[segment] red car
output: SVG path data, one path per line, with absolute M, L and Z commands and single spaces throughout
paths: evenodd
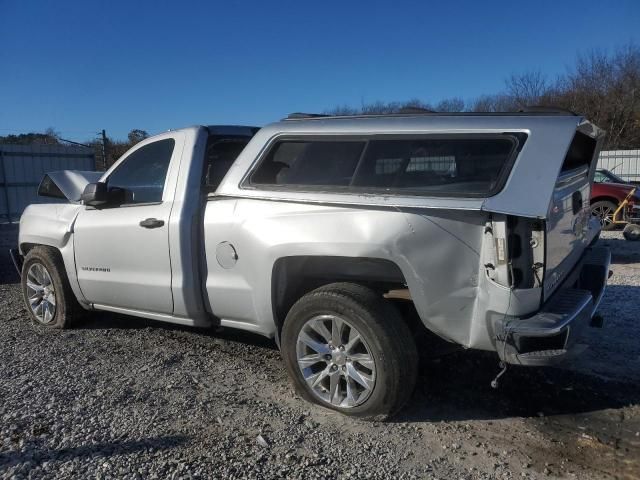
M 597 170 L 595 174 L 593 187 L 591 193 L 591 209 L 592 215 L 598 218 L 602 226 L 603 230 L 609 230 L 615 228 L 616 224 L 613 224 L 613 215 L 621 202 L 626 198 L 629 193 L 635 186 L 629 183 L 607 170 Z M 622 212 L 619 216 L 619 220 L 632 220 L 637 221 L 640 216 L 640 193 L 637 189 L 635 193 L 630 199 L 626 212 Z

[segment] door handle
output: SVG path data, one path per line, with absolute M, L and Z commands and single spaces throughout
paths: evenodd
M 146 228 L 150 229 L 162 227 L 164 225 L 164 221 L 163 220 L 159 220 L 155 218 L 147 218 L 147 219 L 140 221 L 139 225 L 144 228 Z

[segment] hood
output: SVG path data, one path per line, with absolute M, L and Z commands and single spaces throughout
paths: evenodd
M 38 195 L 49 197 L 66 199 L 72 203 L 78 203 L 86 185 L 98 181 L 104 172 L 67 170 L 46 173 L 38 189 Z
M 598 196 L 611 196 L 617 198 L 619 202 L 630 193 L 636 186 L 628 184 L 613 183 L 609 182 L 605 182 L 603 183 L 594 183 L 592 190 L 592 198 Z
M 605 184 L 613 187 L 628 192 L 637 187 L 633 185 L 625 183 L 617 183 L 609 182 Z

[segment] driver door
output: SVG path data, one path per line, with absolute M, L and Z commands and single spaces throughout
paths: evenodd
M 184 140 L 181 133 L 174 133 L 140 143 L 113 167 L 105 176 L 102 181 L 107 183 L 108 190 L 124 189 L 124 203 L 97 208 L 86 206 L 80 212 L 74 225 L 74 242 L 77 276 L 84 297 L 98 308 L 103 307 L 120 308 L 165 314 L 173 314 L 168 225 L 175 189 L 177 173 Z

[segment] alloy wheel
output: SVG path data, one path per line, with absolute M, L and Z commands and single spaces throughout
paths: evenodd
M 347 321 L 335 315 L 319 315 L 308 320 L 303 326 L 298 335 L 296 350 L 298 366 L 307 384 L 314 395 L 324 402 L 340 408 L 351 408 L 363 404 L 373 391 L 376 378 L 376 367 L 374 358 L 364 338 L 358 330 Z
M 599 220 L 602 227 L 605 228 L 613 224 L 613 218 L 614 210 L 606 205 L 600 205 L 592 209 L 592 215 Z
M 51 323 L 54 319 L 56 311 L 56 298 L 55 291 L 51 276 L 45 267 L 39 263 L 33 263 L 28 269 L 26 281 L 27 295 L 30 307 L 38 322 L 45 324 Z

